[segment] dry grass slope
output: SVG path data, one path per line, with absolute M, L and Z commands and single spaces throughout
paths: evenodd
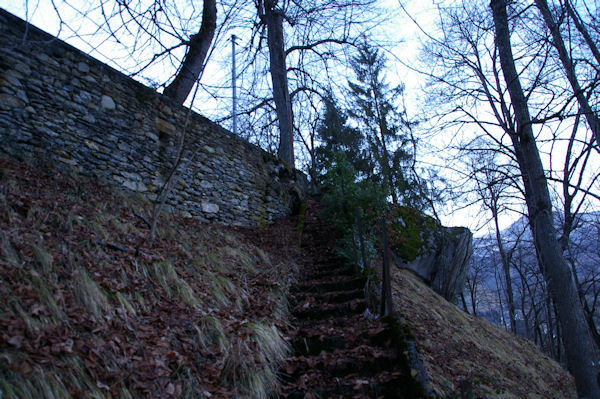
M 134 212 L 149 215 L 151 205 L 137 198 L 50 171 L 0 159 L 0 350 L 0 398 L 176 398 L 229 397 L 266 398 L 277 389 L 276 369 L 289 351 L 281 331 L 286 328 L 288 315 L 285 296 L 295 274 L 293 246 L 280 244 L 277 252 L 260 249 L 247 239 L 253 232 L 206 224 L 165 214 L 161 219 L 160 238 L 152 247 L 147 241 L 148 227 Z M 297 242 L 294 227 L 277 230 L 272 241 Z
M 426 369 L 431 379 L 435 393 L 441 398 L 459 398 L 460 384 L 464 379 L 470 381 L 473 387 L 474 398 L 531 399 L 568 399 L 577 397 L 572 377 L 554 361 L 543 354 L 531 342 L 506 332 L 486 321 L 467 314 L 435 293 L 410 271 L 395 269 L 393 273 L 394 299 L 396 310 L 403 315 L 416 339 L 417 346 Z

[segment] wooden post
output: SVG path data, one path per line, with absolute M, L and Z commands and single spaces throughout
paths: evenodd
M 352 248 L 353 252 L 354 268 L 355 272 L 359 272 L 360 271 L 360 267 L 358 258 L 357 247 L 356 243 L 355 236 L 354 232 L 352 232 Z
M 383 239 L 383 255 L 382 270 L 381 305 L 380 314 L 383 316 L 393 314 L 393 306 L 391 286 L 390 265 L 390 251 L 387 232 L 387 225 L 384 217 L 380 221 Z
M 358 231 L 362 261 L 363 270 L 366 270 L 368 267 L 365 247 L 364 243 L 364 239 L 362 222 L 360 214 L 360 209 L 359 207 L 355 207 L 355 215 Z

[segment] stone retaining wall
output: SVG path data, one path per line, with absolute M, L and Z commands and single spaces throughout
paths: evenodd
M 188 113 L 186 109 L 123 74 L 50 35 L 30 25 L 18 18 L 0 9 L 0 155 L 27 162 L 34 162 L 98 179 L 102 182 L 141 193 L 153 199 L 169 174 Z M 288 214 L 301 193 L 305 177 L 297 171 L 291 171 L 273 156 L 197 114 L 189 113 L 182 173 L 167 202 L 169 208 L 188 216 L 228 224 L 258 225 L 272 222 Z

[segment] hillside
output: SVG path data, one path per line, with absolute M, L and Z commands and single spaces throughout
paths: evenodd
M 565 399 L 577 397 L 572 377 L 554 361 L 546 356 L 531 342 L 507 332 L 483 319 L 471 316 L 450 303 L 434 292 L 410 271 L 396 269 L 392 271 L 393 278 L 395 310 L 403 315 L 413 334 L 422 360 L 431 380 L 434 391 L 441 397 L 455 398 L 461 392 L 461 386 L 471 385 L 474 398 L 533 399 Z
M 0 159 L 0 359 L 0 397 L 5 398 L 234 398 L 266 398 L 278 386 L 277 370 L 290 353 L 291 320 L 286 297 L 297 276 L 311 261 L 307 250 L 298 248 L 297 222 L 291 219 L 267 228 L 230 228 L 166 214 L 161 218 L 160 237 L 152 246 L 147 240 L 148 226 L 141 216 L 149 214 L 152 206 L 144 200 L 66 175 Z M 455 398 L 462 380 L 472 381 L 474 398 L 575 398 L 573 380 L 557 364 L 541 354 L 532 344 L 506 333 L 484 321 L 465 314 L 426 287 L 410 272 L 395 270 L 396 309 L 404 315 L 414 336 L 434 389 L 441 398 Z M 343 363 L 341 359 L 330 359 L 331 364 Z
M 276 385 L 275 372 L 289 349 L 283 335 L 288 316 L 286 292 L 293 278 L 298 256 L 296 227 L 291 221 L 262 230 L 258 236 L 248 229 L 233 229 L 166 214 L 161 218 L 159 237 L 152 246 L 147 240 L 148 226 L 140 215 L 150 215 L 151 205 L 135 196 L 130 196 L 58 173 L 0 159 L 0 275 L 0 398 L 190 398 L 265 397 Z M 249 237 L 257 243 L 269 243 L 258 248 Z

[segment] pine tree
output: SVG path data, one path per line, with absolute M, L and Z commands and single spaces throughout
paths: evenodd
M 316 150 L 317 173 L 321 175 L 325 174 L 336 153 L 343 153 L 348 162 L 357 172 L 359 176 L 365 176 L 372 168 L 365 150 L 365 138 L 361 131 L 348 125 L 347 122 L 348 118 L 346 114 L 336 103 L 332 95 L 329 95 L 324 102 L 324 108 L 322 118 L 317 128 L 317 136 L 321 144 Z
M 365 136 L 368 146 L 369 156 L 376 168 L 374 172 L 378 174 L 381 183 L 389 194 L 394 204 L 398 204 L 400 199 L 405 200 L 410 195 L 412 183 L 408 171 L 407 164 L 412 159 L 412 155 L 406 148 L 410 140 L 402 129 L 409 127 L 405 111 L 396 105 L 404 90 L 403 86 L 393 87 L 386 83 L 384 74 L 386 58 L 378 51 L 365 43 L 359 48 L 359 53 L 351 62 L 351 67 L 356 77 L 355 82 L 349 81 L 349 100 L 350 104 L 349 115 L 356 123 Z

